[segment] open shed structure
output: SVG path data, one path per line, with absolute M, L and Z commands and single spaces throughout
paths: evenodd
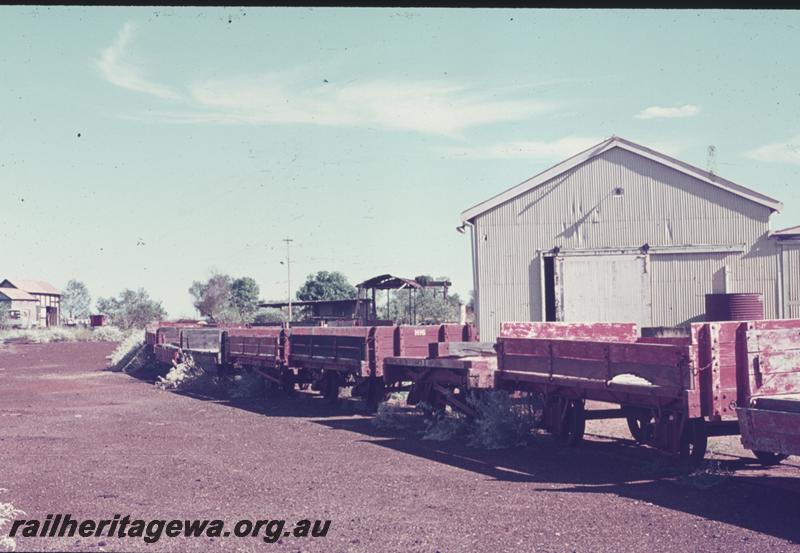
M 462 228 L 471 230 L 473 273 L 478 325 L 483 340 L 495 340 L 503 321 L 634 321 L 641 327 L 684 326 L 704 319 L 704 294 L 742 292 L 763 294 L 766 318 L 797 316 L 797 270 L 791 271 L 792 263 L 800 261 L 800 232 L 770 236 L 769 217 L 783 207 L 779 201 L 651 149 L 615 136 L 461 213 Z
M 409 305 L 413 311 L 411 315 L 411 324 L 417 324 L 416 301 L 417 290 L 424 289 L 431 289 L 435 297 L 439 290 L 446 299 L 449 287 L 453 284 L 448 280 L 423 279 L 419 277 L 410 279 L 387 274 L 382 274 L 357 284 L 358 298 L 365 300 L 370 300 L 372 311 L 370 316 L 373 320 L 377 320 L 377 291 L 386 291 L 386 299 L 387 316 L 391 319 L 390 306 L 390 291 L 398 292 L 404 290 L 409 294 Z

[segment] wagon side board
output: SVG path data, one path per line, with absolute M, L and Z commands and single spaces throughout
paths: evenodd
M 692 346 L 598 341 L 537 339 L 512 337 L 500 337 L 498 344 L 498 386 L 507 389 L 525 389 L 533 391 L 553 392 L 579 398 L 656 407 L 670 407 L 694 416 L 698 405 Z
M 742 443 L 745 448 L 755 451 L 761 451 L 787 455 L 800 455 L 800 410 L 794 412 L 750 407 L 737 408 Z

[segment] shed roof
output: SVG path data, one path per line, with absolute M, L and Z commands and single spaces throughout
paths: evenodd
M 795 226 L 773 231 L 770 235 L 780 238 L 783 237 L 783 238 L 794 237 L 800 236 L 800 225 Z
M 424 288 L 421 284 L 415 280 L 396 276 L 388 274 L 382 274 L 364 281 L 358 284 L 357 287 L 361 288 L 386 290 L 401 289 L 409 287 L 412 288 Z
M 35 297 L 24 291 L 16 288 L 4 287 L 0 287 L 0 300 L 4 297 L 10 300 L 23 301 L 38 301 Z
M 11 287 L 26 291 L 31 294 L 42 294 L 61 295 L 61 292 L 48 282 L 44 281 L 18 279 L 15 278 L 11 279 L 6 279 L 0 282 L 0 287 L 5 288 Z
M 620 137 L 613 136 L 600 143 L 587 149 L 501 193 L 462 212 L 461 222 L 471 221 L 476 217 L 545 183 L 577 166 L 614 148 L 620 148 L 652 160 L 679 171 L 704 182 L 765 206 L 774 211 L 779 211 L 784 207 L 781 202 L 772 198 L 662 153 Z

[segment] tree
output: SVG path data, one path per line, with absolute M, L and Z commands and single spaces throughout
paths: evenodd
M 244 323 L 250 321 L 257 308 L 259 292 L 259 287 L 253 278 L 247 277 L 241 277 L 232 281 L 230 288 L 231 295 L 230 298 L 230 303 L 239 315 L 240 322 Z
M 341 272 L 335 271 L 331 272 L 325 271 L 318 271 L 317 273 L 308 275 L 306 281 L 296 294 L 296 298 L 302 301 L 325 300 L 348 299 L 355 298 L 356 294 L 356 289 Z
M 230 322 L 234 317 L 234 309 L 231 302 L 233 278 L 228 275 L 216 273 L 211 276 L 207 282 L 194 281 L 189 289 L 189 293 L 194 297 L 193 305 L 199 311 L 201 316 L 207 317 L 216 322 Z
M 10 307 L 8 302 L 0 302 L 0 328 L 5 328 L 9 321 L 9 317 Z
M 390 295 L 388 311 L 385 305 L 378 305 L 379 317 L 393 320 L 399 324 L 436 324 L 446 322 L 454 322 L 459 321 L 461 301 L 458 294 L 451 294 L 445 297 L 441 290 L 434 291 L 434 288 L 408 289 L 393 291 Z M 449 281 L 448 277 L 440 277 L 436 279 L 428 275 L 420 275 L 413 279 L 424 286 L 433 281 Z
M 85 318 L 89 315 L 91 303 L 91 298 L 87 287 L 83 282 L 72 278 L 67 284 L 64 290 L 61 301 L 61 306 L 62 312 L 67 314 L 70 319 L 81 318 Z
M 263 325 L 273 323 L 283 323 L 288 319 L 287 315 L 279 309 L 271 308 L 262 308 L 256 312 L 253 318 L 253 323 L 257 325 Z
M 97 307 L 99 312 L 108 316 L 112 324 L 124 329 L 141 328 L 150 323 L 166 318 L 166 312 L 160 302 L 151 299 L 145 290 L 141 288 L 137 291 L 125 289 L 120 293 L 118 298 L 111 297 L 107 298 L 98 298 Z

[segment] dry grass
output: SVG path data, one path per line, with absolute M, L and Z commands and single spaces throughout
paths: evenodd
M 158 378 L 158 380 L 155 384 L 159 389 L 174 391 L 195 391 L 201 389 L 207 388 L 209 384 L 213 385 L 211 376 L 198 365 L 194 361 L 190 355 L 185 355 L 183 361 L 172 366 L 166 375 Z
M 111 371 L 133 372 L 143 367 L 146 362 L 144 354 L 144 333 L 140 330 L 131 332 L 122 340 L 113 353 L 109 357 Z
M 124 332 L 115 327 L 108 326 L 93 329 L 80 327 L 55 327 L 40 329 L 13 329 L 0 332 L 0 343 L 11 341 L 17 341 L 31 343 L 76 342 L 99 342 L 103 341 L 114 342 L 122 341 L 126 336 Z
M 22 510 L 18 509 L 11 503 L 0 502 L 0 550 L 11 551 L 16 551 L 16 541 L 5 533 L 4 529 L 6 525 L 14 520 L 17 516 L 26 514 Z M 0 487 L 0 493 L 7 491 L 6 489 Z
M 527 445 L 532 437 L 536 426 L 536 406 L 532 403 L 515 403 L 508 393 L 500 390 L 483 391 L 479 396 L 468 396 L 467 403 L 476 411 L 476 416 L 469 422 L 467 430 L 468 445 L 484 449 L 497 449 Z

